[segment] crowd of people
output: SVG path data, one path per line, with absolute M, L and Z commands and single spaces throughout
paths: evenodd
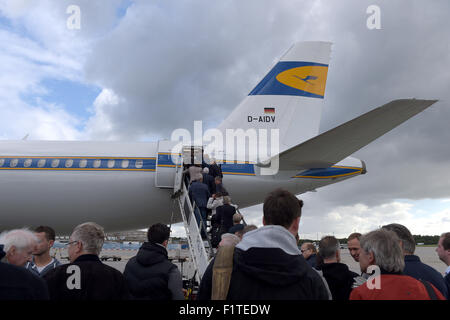
M 348 238 L 348 250 L 354 260 L 359 263 L 361 273 L 352 272 L 342 261 L 340 243 L 334 236 L 324 236 L 316 246 L 311 243 L 304 243 L 299 247 L 299 224 L 304 203 L 286 190 L 277 189 L 267 195 L 263 206 L 262 227 L 242 224 L 242 217 L 235 211 L 230 221 L 224 224 L 217 251 L 202 277 L 197 296 L 198 300 L 405 300 L 448 300 L 450 281 L 450 232 L 442 233 L 436 251 L 440 259 L 447 265 L 446 277 L 420 260 L 415 254 L 415 242 L 409 230 L 401 224 L 389 224 L 365 234 L 353 233 Z M 158 223 L 148 228 L 147 241 L 127 263 L 123 273 L 101 262 L 99 256 L 105 237 L 102 227 L 92 221 L 75 226 L 67 244 L 69 263 L 63 264 L 49 254 L 55 240 L 55 232 L 51 227 L 41 226 L 33 230 L 18 229 L 5 232 L 0 235 L 0 299 L 5 300 L 129 300 L 183 300 L 186 294 L 180 271 L 168 258 L 167 246 L 171 229 L 166 225 Z M 227 215 L 229 202 L 224 199 L 224 205 L 215 207 L 215 216 Z M 204 205 L 212 208 L 217 196 Z

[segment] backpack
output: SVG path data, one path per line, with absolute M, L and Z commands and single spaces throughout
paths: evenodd
M 231 276 L 233 268 L 233 260 L 235 245 L 229 246 L 220 246 L 214 261 L 213 270 L 212 283 L 211 300 L 225 300 L 227 296 L 231 280 Z

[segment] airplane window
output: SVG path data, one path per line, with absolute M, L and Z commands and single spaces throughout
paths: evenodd
M 121 168 L 122 167 L 123 168 L 127 168 L 129 165 L 129 160 L 122 160 Z
M 36 165 L 40 168 L 44 167 L 46 163 L 46 159 L 41 159 L 38 161 L 38 165 Z
M 2 167 L 4 165 L 5 161 L 5 159 L 0 159 L 0 167 Z
M 51 163 L 51 167 L 55 168 L 59 166 L 60 160 L 58 159 L 53 159 Z
M 108 160 L 107 166 L 109 167 L 107 168 L 113 168 L 115 164 L 115 160 Z
M 79 166 L 81 168 L 85 168 L 87 165 L 87 161 L 86 159 L 82 159 L 81 161 L 80 159 Z
M 65 167 L 68 168 L 72 167 L 73 163 L 73 160 L 71 159 L 67 159 L 65 162 Z
M 26 168 L 31 166 L 32 162 L 32 159 L 26 159 L 24 162 L 24 167 L 26 167 Z
M 143 167 L 143 160 L 136 160 L 135 166 L 138 170 L 139 169 Z
M 95 161 L 94 159 L 93 167 L 95 168 L 99 168 L 101 165 L 101 160 L 97 159 Z
M 16 167 L 19 161 L 18 159 L 12 159 L 10 162 L 10 167 Z

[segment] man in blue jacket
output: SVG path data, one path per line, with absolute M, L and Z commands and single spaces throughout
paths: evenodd
M 448 289 L 442 276 L 439 272 L 430 266 L 421 262 L 418 256 L 414 255 L 415 249 L 415 241 L 410 231 L 402 224 L 392 224 L 386 225 L 381 228 L 395 232 L 400 240 L 400 244 L 405 258 L 405 267 L 402 274 L 410 276 L 418 280 L 424 280 L 429 282 L 432 284 L 448 299 Z
M 194 201 L 199 210 L 200 218 L 198 212 L 196 212 L 196 218 L 200 228 L 201 228 L 200 219 L 203 220 L 204 227 L 206 228 L 207 206 L 208 200 L 211 195 L 209 191 L 208 186 L 202 182 L 202 178 L 193 182 L 192 183 L 189 188 L 189 195 L 192 201 Z M 201 234 L 204 239 L 206 236 L 206 230 L 202 230 Z

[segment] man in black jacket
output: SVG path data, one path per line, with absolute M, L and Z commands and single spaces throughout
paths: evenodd
M 169 261 L 166 249 L 170 233 L 170 229 L 166 225 L 158 223 L 150 227 L 147 234 L 148 241 L 143 244 L 139 250 L 137 256 L 130 259 L 125 268 L 124 275 L 131 293 L 132 298 L 136 299 L 157 300 L 181 300 L 185 298 L 182 289 L 182 278 L 177 266 Z
M 220 224 L 219 233 L 219 237 L 224 233 L 228 233 L 229 229 L 233 226 L 233 216 L 236 212 L 236 208 L 235 207 L 231 205 L 231 198 L 228 196 L 224 196 L 223 199 L 224 204 L 223 205 L 216 208 L 216 216 L 217 222 L 218 220 Z
M 211 164 L 209 166 L 209 174 L 215 178 L 216 177 L 220 177 L 222 178 L 223 176 L 221 168 L 221 166 L 217 164 L 215 160 L 213 159 Z
M 323 263 L 317 266 L 317 269 L 322 271 L 331 292 L 333 300 L 348 300 L 351 292 L 355 277 L 359 275 L 349 270 L 348 266 L 340 262 L 340 248 L 339 242 L 334 236 L 325 236 L 319 243 L 319 255 Z
M 46 282 L 37 276 L 36 276 L 24 268 L 2 262 L 0 262 L 0 300 L 48 300 L 49 298 Z M 5 252 L 3 250 L 3 245 L 0 245 L 0 260 L 5 256 Z
M 202 177 L 203 175 L 203 180 L 202 182 L 207 185 L 209 191 L 211 195 L 215 193 L 215 187 L 214 176 L 213 178 L 210 174 L 209 176 L 209 170 L 206 166 L 203 170 Z
M 117 270 L 101 262 L 98 256 L 103 246 L 105 234 L 102 227 L 92 222 L 87 222 L 76 227 L 69 239 L 68 246 L 68 254 L 71 263 L 62 265 L 46 273 L 43 278 L 47 281 L 51 300 L 119 300 L 128 299 L 129 295 L 123 275 Z
M 298 232 L 302 202 L 289 192 L 282 189 L 277 189 L 269 194 L 264 201 L 263 212 L 263 227 L 245 234 L 242 240 L 234 249 L 233 268 L 231 275 L 231 281 L 227 295 L 227 300 L 328 300 L 328 294 L 320 275 L 307 264 L 297 247 L 295 236 Z M 213 260 L 208 267 L 204 274 L 200 285 L 198 300 L 210 300 L 212 290 Z

